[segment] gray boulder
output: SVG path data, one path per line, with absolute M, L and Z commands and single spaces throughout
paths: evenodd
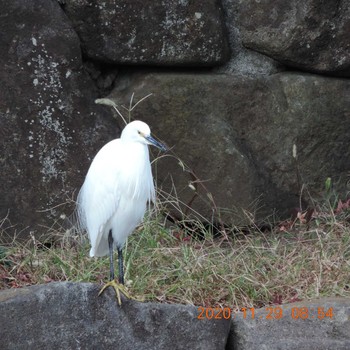
M 236 224 L 240 222 L 232 213 L 240 213 L 236 208 L 242 207 L 253 213 L 258 207 L 260 219 L 276 210 L 283 216 L 290 215 L 292 209 L 300 206 L 300 197 L 305 201 L 322 196 L 326 177 L 332 177 L 337 192 L 346 194 L 346 181 L 349 168 L 348 146 L 350 142 L 350 125 L 348 114 L 350 107 L 350 82 L 346 80 L 326 78 L 313 75 L 283 73 L 255 78 L 214 74 L 164 74 L 151 73 L 128 76 L 118 82 L 118 87 L 108 96 L 118 104 L 128 105 L 131 95 L 135 92 L 135 101 L 150 93 L 154 94 L 138 105 L 132 112 L 133 119 L 142 119 L 149 123 L 154 134 L 167 143 L 180 158 L 194 172 L 205 188 L 197 183 L 197 190 L 200 196 L 193 201 L 193 208 L 210 219 L 216 206 L 220 210 L 224 221 L 233 220 Z M 189 172 L 183 171 L 176 158 L 168 157 L 156 162 L 158 186 L 171 193 L 173 183 L 182 202 L 189 203 L 193 197 L 194 192 L 190 185 L 196 182 Z M 208 191 L 213 195 L 215 204 L 207 196 Z M 297 162 L 293 155 L 294 144 L 297 151 Z M 244 221 L 246 217 L 242 212 L 239 217 Z
M 124 0 L 116 2 L 112 1 L 107 1 L 100 3 L 88 0 L 67 0 L 63 8 L 73 24 L 80 38 L 83 50 L 90 59 L 119 64 L 145 64 L 175 66 L 214 66 L 222 63 L 228 59 L 229 51 L 225 29 L 222 20 L 222 9 L 218 2 L 213 0 L 201 1 L 156 2 L 152 1 Z
M 254 309 L 254 320 L 252 317 L 252 312 L 248 309 L 245 319 L 241 312 L 232 322 L 231 335 L 226 349 L 245 350 L 260 350 L 264 349 L 275 350 L 290 350 L 294 349 L 303 350 L 327 350 L 331 349 L 344 350 L 350 349 L 350 300 L 339 298 L 326 298 L 321 300 L 300 302 L 291 304 L 281 305 L 274 305 L 259 309 Z M 282 312 L 283 317 L 279 319 L 280 312 Z
M 0 291 L 0 321 L 1 327 L 0 348 L 4 350 L 39 349 L 138 349 L 199 349 L 203 350 L 216 349 L 224 349 L 229 334 L 230 320 L 198 319 L 198 312 L 196 307 L 192 306 L 145 303 L 125 300 L 119 308 L 113 289 L 109 288 L 98 298 L 99 286 L 88 283 L 65 283 L 53 283 L 20 289 Z
M 290 67 L 298 68 L 306 71 L 350 76 L 350 44 L 349 40 L 350 22 L 350 0 L 332 1 L 306 0 L 294 0 L 290 1 L 278 0 L 257 1 L 253 0 L 240 0 L 238 14 L 238 25 L 242 38 L 243 45 L 250 49 L 264 54 Z
M 346 350 L 350 348 L 350 299 L 340 298 L 328 298 L 312 301 L 306 301 L 283 305 L 273 305 L 258 309 L 246 309 L 245 318 L 243 312 L 231 312 L 232 319 L 220 319 L 201 317 L 200 309 L 192 306 L 150 303 L 144 303 L 123 299 L 122 305 L 118 306 L 114 291 L 111 287 L 98 297 L 99 286 L 89 283 L 60 282 L 23 288 L 0 291 L 0 321 L 1 327 L 0 348 L 4 350 L 41 349 L 165 349 L 225 349 L 245 350 L 272 349 L 289 350 L 293 349 L 304 350 L 324 350 L 329 349 Z
M 2 196 L 0 203 L 0 219 L 7 217 L 10 223 L 2 227 L 12 226 L 7 231 L 10 236 L 12 232 L 45 231 L 52 226 L 54 219 L 60 215 L 59 205 L 71 200 L 74 190 L 80 186 L 90 160 L 100 146 L 118 133 L 109 111 L 93 102 L 98 96 L 90 77 L 83 71 L 79 40 L 68 19 L 56 1 L 38 0 L 15 0 L 11 2 L 0 0 L 1 11 L 0 32 L 5 34 L 0 36 L 0 81 L 0 122 L 1 126 L 0 161 L 1 174 L 0 189 Z

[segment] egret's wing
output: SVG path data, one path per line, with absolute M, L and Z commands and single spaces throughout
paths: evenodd
M 107 144 L 98 152 L 91 165 L 82 188 L 81 189 L 78 196 L 78 210 L 81 226 L 87 230 L 92 247 L 92 252 L 97 247 L 104 233 L 104 226 L 117 210 L 121 192 L 118 180 L 118 176 L 122 168 L 122 160 L 121 149 L 119 140 L 113 140 Z

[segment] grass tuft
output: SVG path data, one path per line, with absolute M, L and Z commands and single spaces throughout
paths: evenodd
M 246 229 L 240 233 L 236 228 L 225 232 L 225 236 L 215 238 L 208 232 L 203 232 L 202 239 L 194 238 L 175 226 L 165 228 L 162 217 L 148 218 L 130 237 L 125 248 L 125 262 L 126 284 L 132 296 L 149 301 L 190 304 L 206 306 L 226 306 L 235 308 L 248 307 L 260 307 L 271 304 L 279 304 L 306 299 L 333 296 L 350 297 L 350 212 L 349 207 L 336 213 L 333 209 L 320 209 L 315 210 L 307 223 L 303 218 L 307 213 L 302 213 L 294 220 L 276 223 L 272 231 L 262 232 L 253 226 L 248 233 Z M 89 258 L 89 245 L 86 236 L 60 234 L 59 238 L 49 244 L 32 237 L 27 243 L 15 240 L 10 244 L 1 244 L 0 253 L 0 289 L 15 288 L 54 281 L 82 281 L 102 284 L 108 280 L 109 268 L 108 258 Z

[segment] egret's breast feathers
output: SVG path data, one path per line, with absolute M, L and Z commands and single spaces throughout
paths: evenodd
M 131 144 L 126 145 L 118 139 L 110 142 L 103 147 L 94 159 L 91 165 L 82 188 L 78 197 L 78 210 L 81 226 L 86 229 L 89 233 L 100 230 L 103 225 L 113 216 L 118 209 L 118 205 L 121 199 L 128 201 L 150 202 L 155 200 L 155 193 L 147 145 Z
M 123 154 L 123 171 L 120 171 L 116 179 L 116 181 L 123 190 L 123 195 L 131 199 L 135 199 L 147 201 L 154 201 L 155 195 L 154 185 L 152 175 L 147 145 L 133 144 L 125 147 L 128 151 Z

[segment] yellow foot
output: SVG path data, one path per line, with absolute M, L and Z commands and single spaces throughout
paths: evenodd
M 112 280 L 104 285 L 101 289 L 98 295 L 99 297 L 104 291 L 104 290 L 110 286 L 113 287 L 116 293 L 118 304 L 121 305 L 121 298 L 120 293 L 121 293 L 127 297 L 128 299 L 132 299 L 128 293 L 124 285 L 118 283 L 114 280 Z

